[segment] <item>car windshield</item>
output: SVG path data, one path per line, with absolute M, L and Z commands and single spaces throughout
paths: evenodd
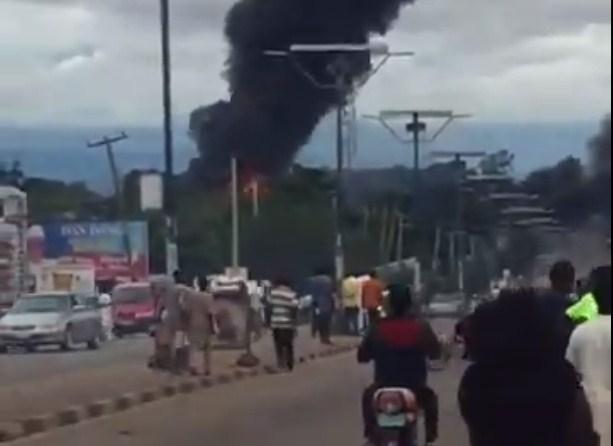
M 70 305 L 69 296 L 37 296 L 35 297 L 30 297 L 19 299 L 10 311 L 11 314 L 42 313 L 51 313 L 62 312 L 68 310 Z
M 152 296 L 150 291 L 148 287 L 130 287 L 126 288 L 122 288 L 118 289 L 113 292 L 113 304 L 142 304 L 147 303 L 152 301 Z

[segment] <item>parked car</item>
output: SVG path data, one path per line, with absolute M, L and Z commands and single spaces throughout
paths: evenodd
M 129 334 L 146 333 L 150 334 L 154 329 L 156 324 L 154 299 L 148 282 L 136 282 L 116 286 L 112 293 L 112 300 L 114 331 L 115 336 L 120 337 Z
M 68 293 L 40 293 L 26 296 L 19 298 L 8 312 L 0 321 L 0 352 L 6 351 L 8 347 L 21 347 L 33 352 L 38 346 L 57 345 L 64 350 L 73 350 L 83 343 L 90 349 L 96 349 L 100 347 L 100 341 L 102 337 L 102 323 L 99 311 L 86 297 Z

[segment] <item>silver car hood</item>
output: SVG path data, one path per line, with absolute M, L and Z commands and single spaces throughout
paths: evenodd
M 0 320 L 0 325 L 11 326 L 17 326 L 32 325 L 36 326 L 47 325 L 55 325 L 60 323 L 65 317 L 60 313 L 33 313 L 13 314 L 9 313 Z

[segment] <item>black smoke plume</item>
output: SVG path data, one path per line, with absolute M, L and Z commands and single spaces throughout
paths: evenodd
M 590 157 L 592 166 L 593 173 L 597 176 L 611 176 L 611 115 L 607 115 L 601 122 L 599 133 L 593 137 L 589 142 Z
M 398 16 L 402 6 L 414 0 L 240 0 L 230 11 L 226 19 L 225 33 L 231 47 L 226 74 L 232 99 L 200 108 L 192 112 L 190 127 L 192 135 L 198 145 L 201 157 L 193 166 L 200 175 L 216 175 L 227 171 L 230 155 L 236 155 L 243 166 L 263 174 L 273 174 L 286 168 L 309 138 L 318 123 L 340 100 L 335 90 L 322 90 L 313 85 L 288 58 L 272 57 L 264 53 L 269 50 L 287 50 L 292 44 L 365 43 L 374 35 L 384 35 Z M 338 63 L 339 55 L 302 55 L 298 63 L 323 84 L 333 84 L 335 79 L 331 72 L 331 65 Z M 371 68 L 370 56 L 362 55 L 344 59 L 347 84 L 363 75 Z

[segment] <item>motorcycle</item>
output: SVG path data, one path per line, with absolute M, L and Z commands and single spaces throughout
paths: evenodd
M 374 446 L 417 446 L 418 432 L 419 406 L 416 395 L 408 389 L 398 388 L 382 388 L 375 393 L 373 400 L 373 408 L 375 412 L 377 424 L 374 442 Z

